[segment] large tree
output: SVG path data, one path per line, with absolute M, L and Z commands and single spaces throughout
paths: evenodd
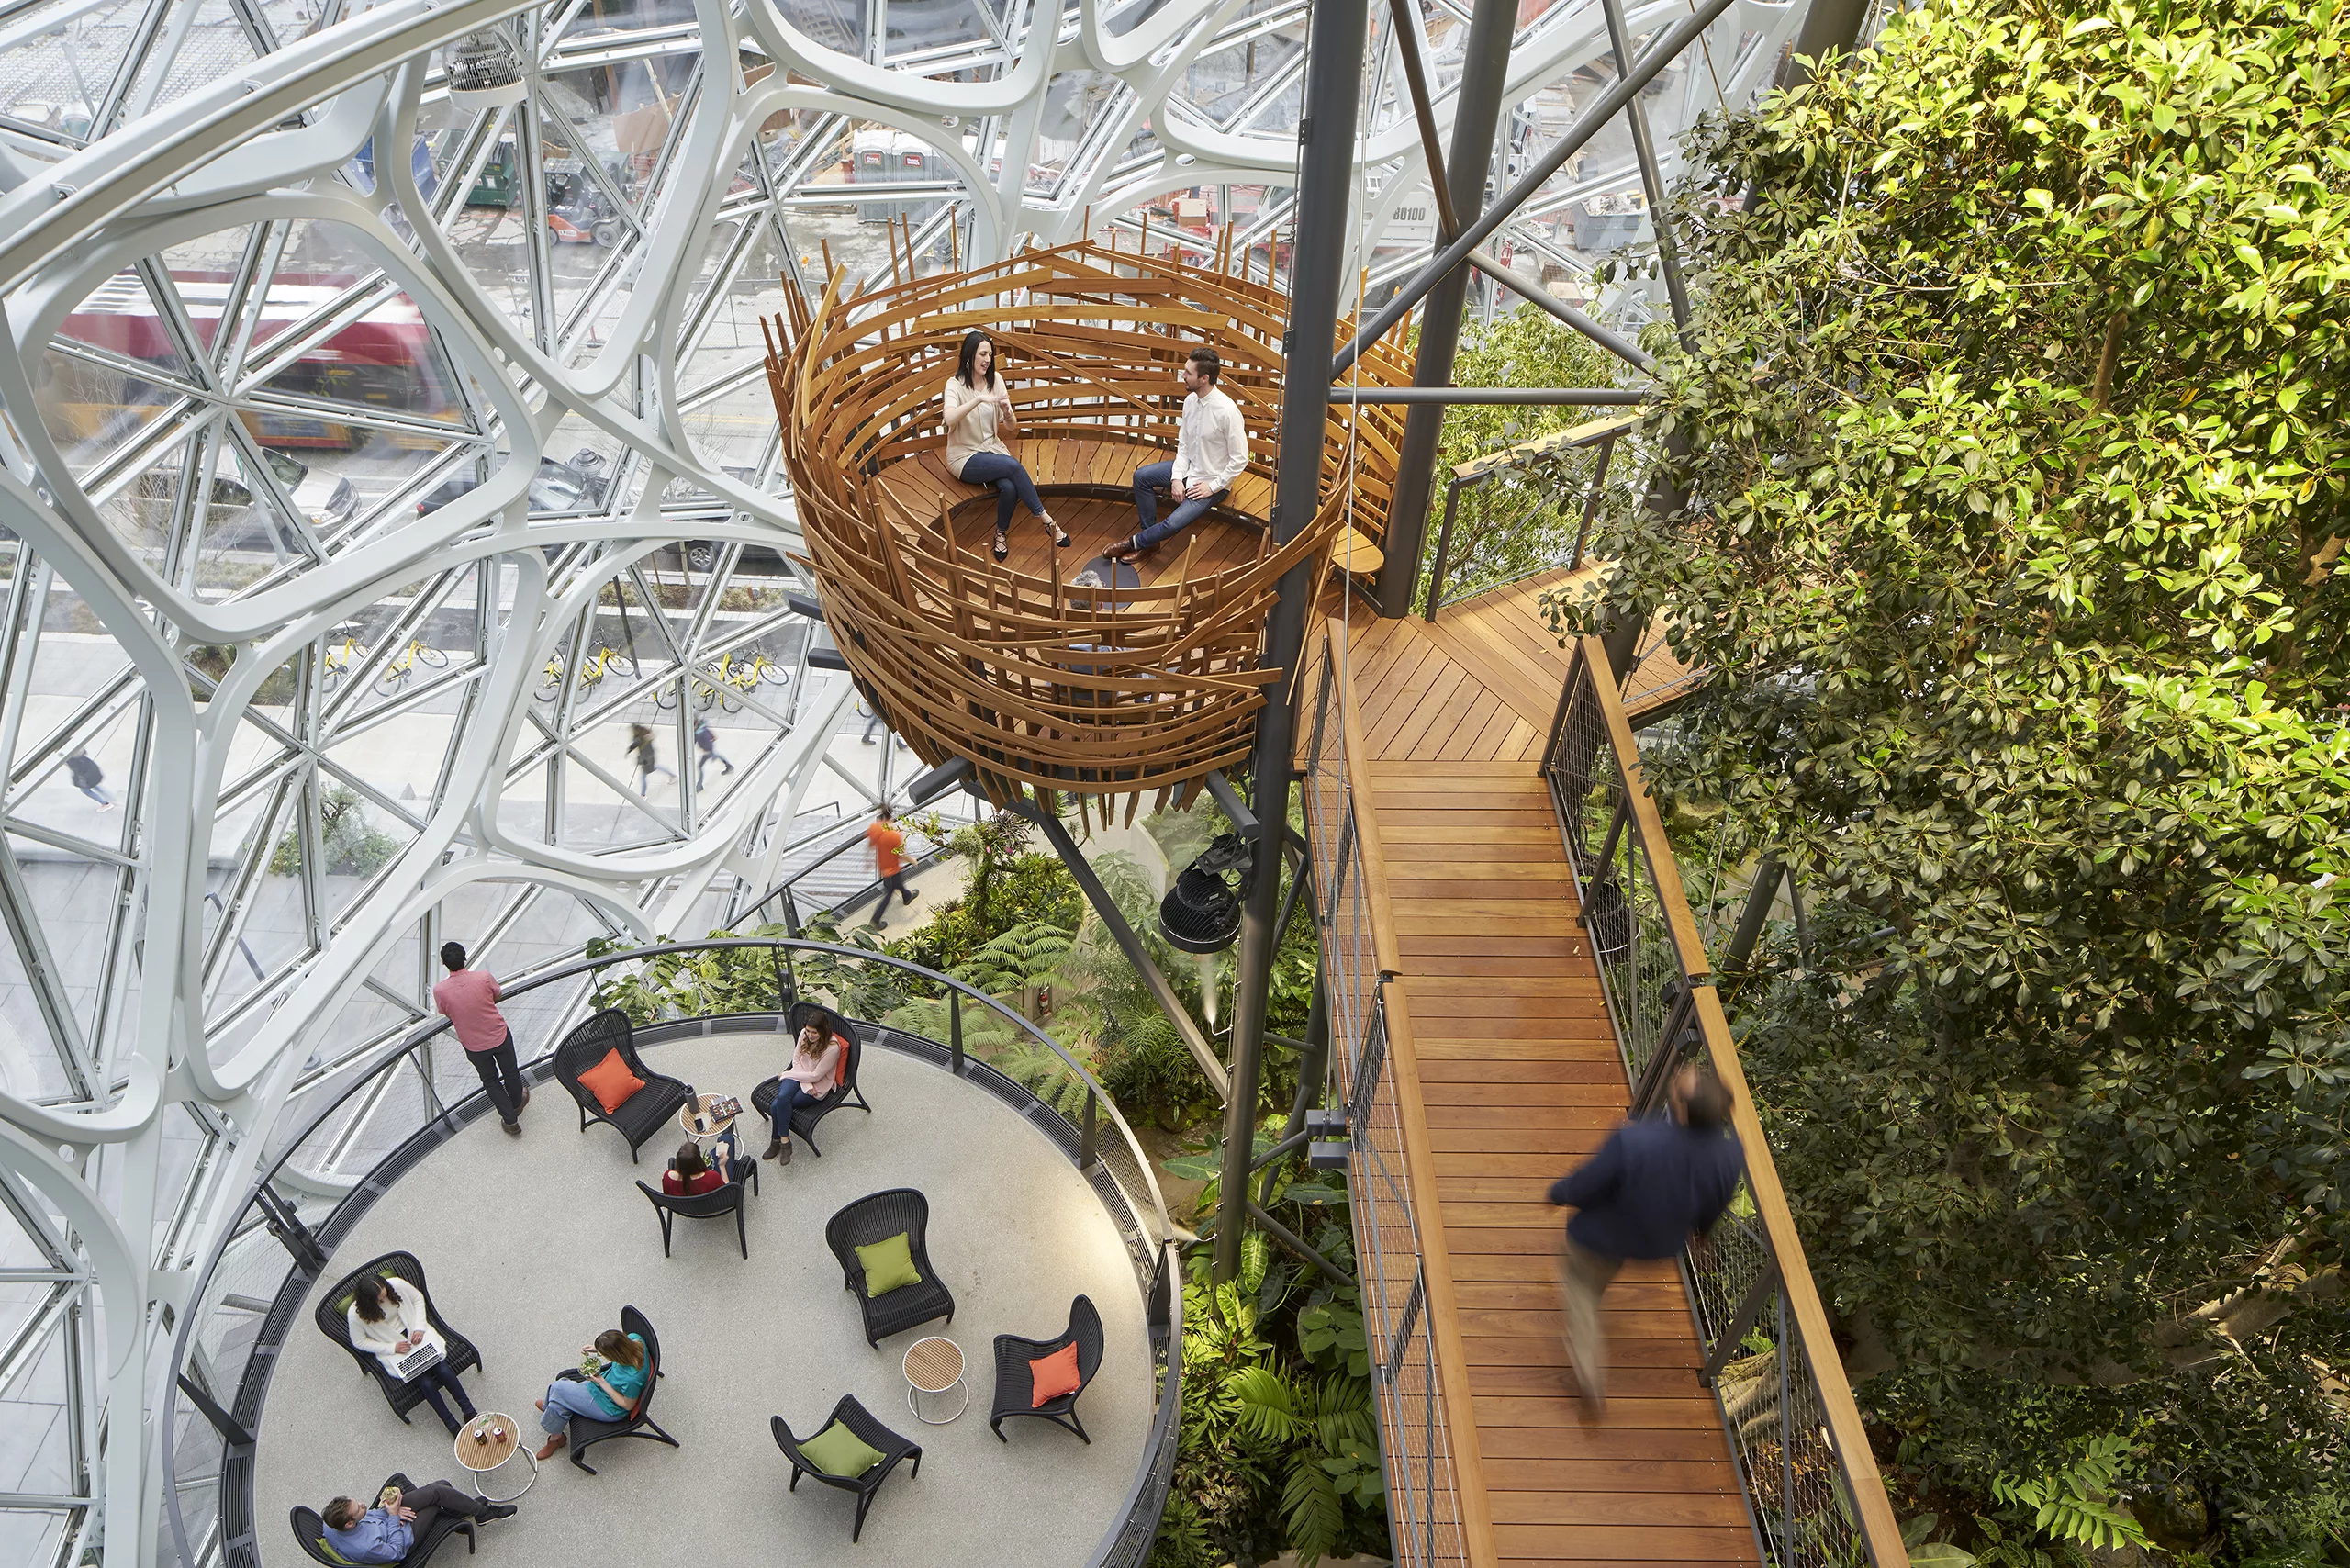
M 1913 1482 L 1984 1492 L 1992 1477 L 2051 1473 L 2091 1434 L 2130 1436 L 2146 1511 L 2193 1520 L 2207 1505 L 2232 1554 L 2343 1529 L 2338 1367 L 2350 1365 L 2342 1277 L 2350 1107 L 2350 572 L 2335 571 L 2350 520 L 2350 22 L 2340 2 L 2144 6 L 1931 0 L 1890 22 L 1872 56 L 1693 138 L 1703 176 L 1678 215 L 1701 302 L 1694 353 L 1668 357 L 1654 433 L 1685 436 L 1684 510 L 1618 518 L 1610 613 L 1663 617 L 1679 656 L 1713 680 L 1650 761 L 1664 791 L 1721 801 L 1729 862 L 1772 853 L 1796 869 L 1812 916 L 1808 963 L 1788 951 L 1740 994 L 1738 1021 L 1820 1280 L 1852 1334 L 1864 1405 L 1902 1436 Z

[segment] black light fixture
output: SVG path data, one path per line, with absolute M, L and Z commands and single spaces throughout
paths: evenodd
M 1192 954 L 1212 954 L 1226 949 L 1237 940 L 1242 921 L 1242 902 L 1228 880 L 1228 873 L 1250 863 L 1250 848 L 1235 834 L 1219 834 L 1202 854 L 1180 872 L 1160 902 L 1159 918 L 1162 934 L 1173 947 Z

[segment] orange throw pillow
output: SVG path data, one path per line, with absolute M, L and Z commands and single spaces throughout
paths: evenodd
M 1048 1356 L 1031 1361 L 1032 1386 L 1032 1406 L 1039 1407 L 1055 1399 L 1078 1393 L 1081 1387 L 1077 1346 L 1072 1343 Z
M 644 1081 L 634 1075 L 615 1047 L 593 1068 L 580 1075 L 579 1082 L 594 1094 L 607 1114 L 613 1114 L 644 1086 Z

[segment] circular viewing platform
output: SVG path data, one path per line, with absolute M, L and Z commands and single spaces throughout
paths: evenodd
M 1281 575 L 1298 564 L 1375 570 L 1404 419 L 1400 407 L 1333 405 L 1319 452 L 1320 501 L 1312 519 L 1281 543 L 1271 527 L 1287 302 L 1279 290 L 1225 270 L 1115 252 L 1088 241 L 1033 252 L 977 270 L 876 284 L 853 296 L 838 273 L 819 302 L 776 319 L 768 371 L 808 557 L 845 661 L 875 707 L 928 764 L 968 758 L 980 789 L 1001 803 L 1032 789 L 1105 795 L 1178 790 L 1245 757 L 1270 673 L 1261 668 L 1263 626 Z M 1101 554 L 1134 532 L 1134 471 L 1174 455 L 1187 355 L 1212 347 L 1248 432 L 1249 463 L 1221 504 L 1130 570 L 1106 577 Z M 992 335 L 1019 421 L 1011 447 L 1075 543 L 1056 553 L 1024 508 L 1012 529 L 1016 556 L 992 560 L 995 491 L 958 481 L 944 464 L 943 396 L 965 334 L 977 328 Z M 1384 339 L 1360 359 L 1366 385 L 1408 385 L 1410 360 Z
M 368 1504 L 387 1474 L 476 1488 L 438 1417 L 420 1403 L 403 1424 L 376 1378 L 314 1320 L 329 1291 L 385 1253 L 414 1255 L 435 1312 L 480 1352 L 461 1380 L 477 1410 L 509 1417 L 523 1451 L 477 1482 L 490 1498 L 519 1498 L 516 1517 L 476 1525 L 481 1550 L 503 1561 L 612 1566 L 689 1560 L 710 1551 L 811 1562 L 846 1551 L 897 1568 L 1006 1560 L 1042 1568 L 1136 1568 L 1147 1551 L 1173 1451 L 1164 1222 L 1136 1155 L 1105 1107 L 1094 1137 L 986 1065 L 922 1037 L 858 1023 L 857 1085 L 872 1111 L 845 1103 L 741 1193 L 744 1219 L 676 1216 L 670 1242 L 647 1195 L 686 1135 L 673 1110 L 632 1155 L 621 1126 L 583 1117 L 543 1057 L 529 1070 L 534 1094 L 510 1137 L 477 1092 L 453 1106 L 427 1094 L 416 1129 L 381 1154 L 315 1228 L 324 1260 L 285 1276 L 234 1399 L 256 1439 L 244 1477 L 228 1459 L 221 1523 L 248 1521 L 263 1564 L 309 1561 L 288 1519 L 343 1495 Z M 826 1235 L 828 1220 L 859 1198 L 910 1188 L 927 1198 L 926 1260 L 953 1297 L 952 1315 L 867 1338 L 867 1323 Z M 631 1307 L 656 1332 L 661 1372 L 644 1413 L 677 1446 L 628 1435 L 597 1442 L 578 1467 L 568 1450 L 530 1462 L 545 1439 L 533 1402 Z M 755 1157 L 769 1139 L 752 1092 L 789 1059 L 780 1017 L 755 1014 L 662 1023 L 632 1032 L 649 1093 L 667 1076 L 742 1103 L 740 1142 Z M 1076 1398 L 1071 1426 L 1000 1415 L 998 1334 L 1051 1344 L 1071 1327 L 1080 1295 L 1099 1316 L 1098 1365 Z M 862 1511 L 855 1491 L 801 1479 L 770 1428 L 777 1416 L 802 1440 L 822 1430 L 845 1394 L 922 1456 L 893 1466 Z M 383 1146 L 365 1126 L 420 1077 L 403 1052 L 342 1095 L 305 1144 Z M 285 1257 L 259 1224 L 219 1265 L 224 1278 Z M 446 1086 L 455 1044 L 442 1035 L 425 1072 Z

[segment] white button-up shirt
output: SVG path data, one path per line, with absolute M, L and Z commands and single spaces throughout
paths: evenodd
M 1188 482 L 1198 480 L 1212 493 L 1227 489 L 1248 465 L 1248 453 L 1246 423 L 1233 398 L 1213 386 L 1204 393 L 1188 394 L 1181 411 L 1173 477 L 1175 492 L 1180 497 Z

